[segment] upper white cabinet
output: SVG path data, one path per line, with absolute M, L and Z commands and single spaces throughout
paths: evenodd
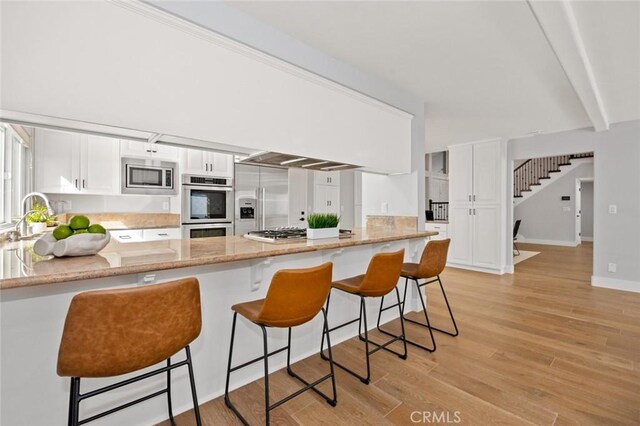
M 315 179 L 315 184 L 320 185 L 340 186 L 340 171 L 323 172 L 325 171 L 314 171 Z
M 193 149 L 183 149 L 181 157 L 182 172 L 187 174 L 206 175 L 221 177 L 233 177 L 234 164 L 232 155 Z
M 121 140 L 120 152 L 122 157 L 137 157 L 158 159 L 160 160 L 179 161 L 179 148 L 155 143 L 153 144 L 147 142 L 143 142 L 128 140 Z
M 74 133 L 61 132 L 41 129 L 36 129 L 35 138 L 35 190 L 47 193 L 118 194 L 120 190 L 119 186 L 120 178 L 119 143 L 117 139 Z
M 493 270 L 502 271 L 503 259 L 503 241 L 506 241 L 505 207 L 506 203 L 506 148 L 503 140 L 494 140 L 449 147 L 450 159 L 449 181 L 450 195 L 448 235 L 451 239 L 449 262 L 453 264 L 471 266 Z

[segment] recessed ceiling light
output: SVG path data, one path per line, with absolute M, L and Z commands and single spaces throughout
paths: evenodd
M 305 168 L 308 167 L 313 167 L 315 166 L 329 163 L 329 161 L 322 161 L 314 163 L 313 163 L 302 165 L 301 167 Z
M 285 165 L 294 163 L 302 161 L 307 160 L 307 158 L 304 158 L 300 157 L 302 158 L 289 159 L 291 160 L 284 161 L 279 164 L 281 165 Z
M 339 168 L 348 167 L 350 166 L 347 164 L 341 164 L 343 165 L 338 165 L 326 167 L 325 167 L 320 170 L 331 170 Z

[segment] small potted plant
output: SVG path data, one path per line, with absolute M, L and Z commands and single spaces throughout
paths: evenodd
M 43 232 L 46 230 L 47 226 L 51 226 L 55 224 L 56 216 L 49 215 L 47 206 L 35 202 L 32 207 L 33 212 L 29 213 L 26 217 L 26 222 L 30 229 L 32 234 L 38 234 Z
M 308 221 L 307 238 L 310 239 L 337 238 L 339 235 L 339 231 L 338 226 L 340 219 L 337 214 L 327 213 L 313 213 L 308 216 L 307 221 Z

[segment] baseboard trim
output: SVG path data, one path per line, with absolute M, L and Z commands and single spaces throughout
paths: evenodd
M 513 274 L 515 272 L 514 265 L 509 265 L 511 266 L 505 266 L 504 271 L 504 273 Z
M 480 267 L 470 265 L 466 265 L 453 263 L 447 263 L 445 266 L 459 269 L 463 269 L 478 272 L 488 273 L 496 275 L 502 275 L 506 272 L 504 268 L 500 269 L 496 269 Z
M 581 240 L 584 241 L 589 242 L 593 242 L 593 237 L 583 237 L 585 236 L 581 237 Z
M 575 247 L 579 244 L 575 241 L 550 240 L 540 239 L 531 239 L 519 238 L 515 243 L 527 243 L 532 244 L 549 245 L 562 246 Z
M 591 276 L 591 282 L 592 286 L 625 291 L 634 292 L 640 292 L 640 282 L 638 281 L 625 280 L 606 277 L 596 276 Z

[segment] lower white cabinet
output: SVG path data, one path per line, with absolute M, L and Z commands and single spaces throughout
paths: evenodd
M 468 206 L 449 206 L 449 223 L 448 234 L 451 239 L 451 244 L 448 258 L 449 262 L 461 265 L 467 265 L 485 268 L 498 269 L 500 265 L 500 240 L 501 236 L 500 227 L 500 210 L 498 205 L 485 206 L 478 205 L 474 207 Z
M 456 264 L 469 265 L 473 263 L 472 253 L 473 229 L 473 219 L 471 206 L 461 206 L 449 205 L 449 222 L 448 233 L 451 239 L 448 257 L 448 261 Z
M 144 229 L 142 235 L 143 241 L 154 241 L 161 240 L 178 239 L 182 238 L 180 228 L 162 228 L 160 229 Z
M 181 238 L 181 228 L 155 228 L 153 229 L 138 229 L 116 230 L 110 231 L 111 237 L 117 241 L 123 243 L 164 240 L 177 239 Z
M 448 224 L 444 223 L 427 222 L 425 227 L 426 231 L 438 232 L 438 235 L 430 237 L 430 239 L 435 240 L 443 240 L 448 238 Z
M 117 241 L 122 243 L 139 242 L 143 241 L 143 229 L 129 229 L 127 230 L 116 230 L 110 231 L 111 237 Z

